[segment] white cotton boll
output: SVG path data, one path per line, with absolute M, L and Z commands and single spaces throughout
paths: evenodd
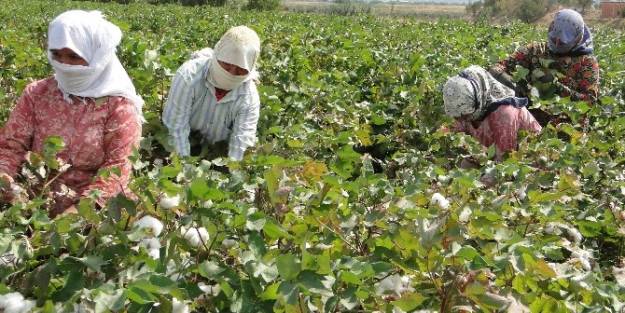
M 229 249 L 233 247 L 237 244 L 237 240 L 227 238 L 222 241 L 222 246 L 225 248 Z
M 209 234 L 205 228 L 203 227 L 198 228 L 194 227 L 193 227 L 189 229 L 188 230 L 184 228 L 181 229 L 183 233 L 184 238 L 188 241 L 191 246 L 196 247 L 197 247 L 203 244 L 201 243 L 207 244 L 209 239 Z
M 379 296 L 386 295 L 389 291 L 398 296 L 405 292 L 414 291 L 414 289 L 410 286 L 411 282 L 410 277 L 406 276 L 400 276 L 395 274 L 387 277 L 375 284 L 376 294 Z
M 523 200 L 526 199 L 527 195 L 526 190 L 527 190 L 527 186 L 522 186 L 516 193 L 519 200 Z
M 189 313 L 190 311 L 189 307 L 183 302 L 175 298 L 173 298 L 172 301 L 172 313 Z
M 163 224 L 157 219 L 151 216 L 145 216 L 140 219 L 134 223 L 134 227 L 138 228 L 139 229 L 149 229 L 153 235 L 157 237 L 159 236 L 163 229 Z
M 571 251 L 571 254 L 572 260 L 578 260 L 584 270 L 589 271 L 593 268 L 592 267 L 590 261 L 593 257 L 592 252 L 580 249 L 576 249 Z
M 559 234 L 559 230 L 556 224 L 554 223 L 548 223 L 544 229 L 545 233 L 552 235 L 556 235 Z
M 140 243 L 139 246 L 145 248 L 147 251 L 149 256 L 154 259 L 159 259 L 160 257 L 160 251 L 161 245 L 159 240 L 155 238 L 145 238 L 147 239 L 143 239 Z
M 434 193 L 436 194 L 433 194 L 431 199 L 431 203 L 434 204 L 438 205 L 439 207 L 443 209 L 447 209 L 449 207 L 450 203 L 444 196 L 439 193 Z
M 582 235 L 576 228 L 572 227 L 567 227 L 566 230 L 568 235 L 574 242 L 579 244 L 583 240 L 583 236 Z
M 168 195 L 163 195 L 160 200 L 159 203 L 160 207 L 164 209 L 170 209 L 179 206 L 180 202 L 180 195 L 176 195 L 172 197 L 166 196 Z
M 148 254 L 151 258 L 156 260 L 160 258 L 160 249 L 150 249 L 149 251 L 148 249 Z
M 460 214 L 458 218 L 458 221 L 462 223 L 467 223 L 470 219 L 472 212 L 468 207 L 465 207 Z
M 4 295 L 0 295 L 0 309 L 5 313 L 25 313 L 30 312 L 35 306 L 35 301 L 31 300 L 27 300 L 18 292 L 12 292 Z
M 209 285 L 206 284 L 202 282 L 201 282 L 199 283 L 198 284 L 198 288 L 206 294 L 209 294 L 213 296 L 218 296 L 221 291 L 221 288 L 219 284 Z

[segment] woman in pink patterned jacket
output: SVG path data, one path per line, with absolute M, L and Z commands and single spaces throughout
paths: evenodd
M 541 127 L 526 107 L 528 102 L 527 98 L 517 98 L 514 91 L 500 83 L 484 69 L 478 66 L 471 66 L 464 70 L 459 75 L 449 78 L 443 89 L 444 106 L 446 114 L 456 119 L 454 130 L 468 134 L 475 138 L 482 144 L 487 147 L 495 144 L 497 160 L 502 160 L 504 153 L 517 149 L 517 135 L 520 130 L 526 130 L 533 133 L 541 132 Z
M 56 156 L 70 167 L 50 184 L 52 202 L 49 207 L 51 217 L 64 212 L 76 212 L 75 205 L 80 198 L 98 190 L 97 202 L 101 205 L 108 199 L 125 190 L 131 169 L 128 157 L 137 144 L 141 134 L 141 107 L 144 101 L 137 94 L 131 81 L 116 55 L 115 50 L 121 39 L 122 33 L 118 27 L 105 20 L 100 12 L 72 10 L 61 14 L 50 23 L 48 33 L 48 59 L 54 70 L 54 76 L 31 83 L 25 89 L 6 123 L 0 132 L 0 179 L 2 187 L 2 199 L 6 202 L 13 200 L 11 187 L 23 164 L 28 151 L 42 153 L 45 140 L 51 136 L 61 136 L 66 147 Z M 116 173 L 105 178 L 97 177 L 98 171 L 108 169 Z

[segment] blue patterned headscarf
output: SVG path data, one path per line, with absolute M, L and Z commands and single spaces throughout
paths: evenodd
M 585 24 L 582 16 L 576 11 L 569 9 L 563 9 L 556 13 L 554 19 L 549 28 L 547 45 L 550 51 L 556 54 L 577 55 L 593 54 L 593 45 L 592 36 L 589 29 Z

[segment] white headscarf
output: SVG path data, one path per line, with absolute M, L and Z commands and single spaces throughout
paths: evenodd
M 481 67 L 473 65 L 465 69 L 461 73 L 448 79 L 443 89 L 443 94 L 444 106 L 446 114 L 454 118 L 457 118 L 463 115 L 471 114 L 472 120 L 480 120 L 486 113 L 491 103 L 497 102 L 508 99 L 514 99 L 515 92 L 498 81 L 487 71 Z
M 221 38 L 215 46 L 207 78 L 208 82 L 218 88 L 226 90 L 231 90 L 237 87 L 244 82 L 257 77 L 256 67 L 256 63 L 260 53 L 260 40 L 255 31 L 245 26 L 236 26 L 228 30 Z M 225 70 L 217 61 L 229 63 L 235 65 L 248 71 L 248 75 L 234 75 Z
M 118 27 L 104 19 L 100 11 L 92 11 L 72 10 L 63 13 L 58 16 L 50 23 L 48 31 L 48 59 L 55 71 L 55 78 L 66 100 L 70 101 L 69 95 L 84 97 L 97 98 L 107 96 L 120 96 L 131 100 L 135 106 L 138 115 L 143 121 L 142 112 L 143 99 L 138 95 L 130 78 L 121 64 L 115 53 L 116 47 L 121 42 L 122 32 Z M 89 64 L 86 66 L 65 64 L 54 60 L 50 50 L 68 48 L 83 58 Z

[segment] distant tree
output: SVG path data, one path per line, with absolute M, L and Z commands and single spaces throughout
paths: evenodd
M 279 8 L 281 3 L 281 0 L 249 0 L 247 5 L 246 8 L 252 10 L 275 10 Z
M 522 0 L 518 8 L 515 13 L 516 17 L 528 23 L 533 22 L 541 18 L 547 13 L 549 9 L 548 4 L 546 0 Z

